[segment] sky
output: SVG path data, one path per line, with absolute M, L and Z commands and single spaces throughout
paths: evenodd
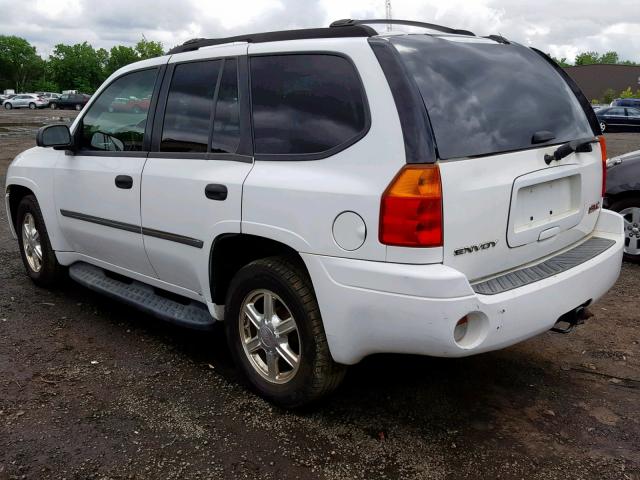
M 333 20 L 343 18 L 385 18 L 385 0 L 100 0 L 0 0 L 0 34 L 21 36 L 31 42 L 42 56 L 48 56 L 57 43 L 73 44 L 87 41 L 95 47 L 109 48 L 117 44 L 132 45 L 144 35 L 146 39 L 161 41 L 166 50 L 193 37 L 217 37 L 285 29 L 326 26 Z M 558 58 L 567 57 L 571 62 L 577 53 L 590 50 L 602 52 L 616 50 L 622 59 L 640 62 L 640 0 L 392 0 L 393 18 L 416 20 L 471 30 L 479 35 L 500 34 L 514 41 L 539 48 Z

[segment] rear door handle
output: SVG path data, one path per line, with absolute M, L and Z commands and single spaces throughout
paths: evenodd
M 227 198 L 228 192 L 226 185 L 216 184 L 208 184 L 205 188 L 205 196 L 209 199 L 223 201 Z
M 131 189 L 133 185 L 133 179 L 131 176 L 125 175 L 118 175 L 115 179 L 115 183 L 116 187 L 123 189 Z

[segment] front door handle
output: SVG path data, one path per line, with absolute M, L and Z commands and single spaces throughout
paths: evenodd
M 133 185 L 133 179 L 131 176 L 125 175 L 118 175 L 115 179 L 115 183 L 116 187 L 123 189 L 131 189 Z
M 210 184 L 205 187 L 205 196 L 209 199 L 221 201 L 226 200 L 228 192 L 226 185 L 216 184 Z

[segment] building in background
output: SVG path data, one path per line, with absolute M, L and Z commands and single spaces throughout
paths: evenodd
M 591 65 L 586 65 L 565 67 L 564 70 L 569 74 L 582 90 L 589 101 L 596 99 L 603 102 L 606 90 L 614 90 L 616 99 L 620 92 L 630 87 L 634 93 L 640 89 L 640 66 L 605 64 L 593 64 Z

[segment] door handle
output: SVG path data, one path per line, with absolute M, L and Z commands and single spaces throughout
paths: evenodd
M 131 189 L 133 185 L 133 179 L 131 176 L 125 175 L 118 175 L 115 179 L 115 183 L 116 187 L 123 189 Z
M 209 199 L 221 201 L 226 200 L 228 192 L 226 185 L 216 184 L 208 184 L 205 188 L 205 196 Z

